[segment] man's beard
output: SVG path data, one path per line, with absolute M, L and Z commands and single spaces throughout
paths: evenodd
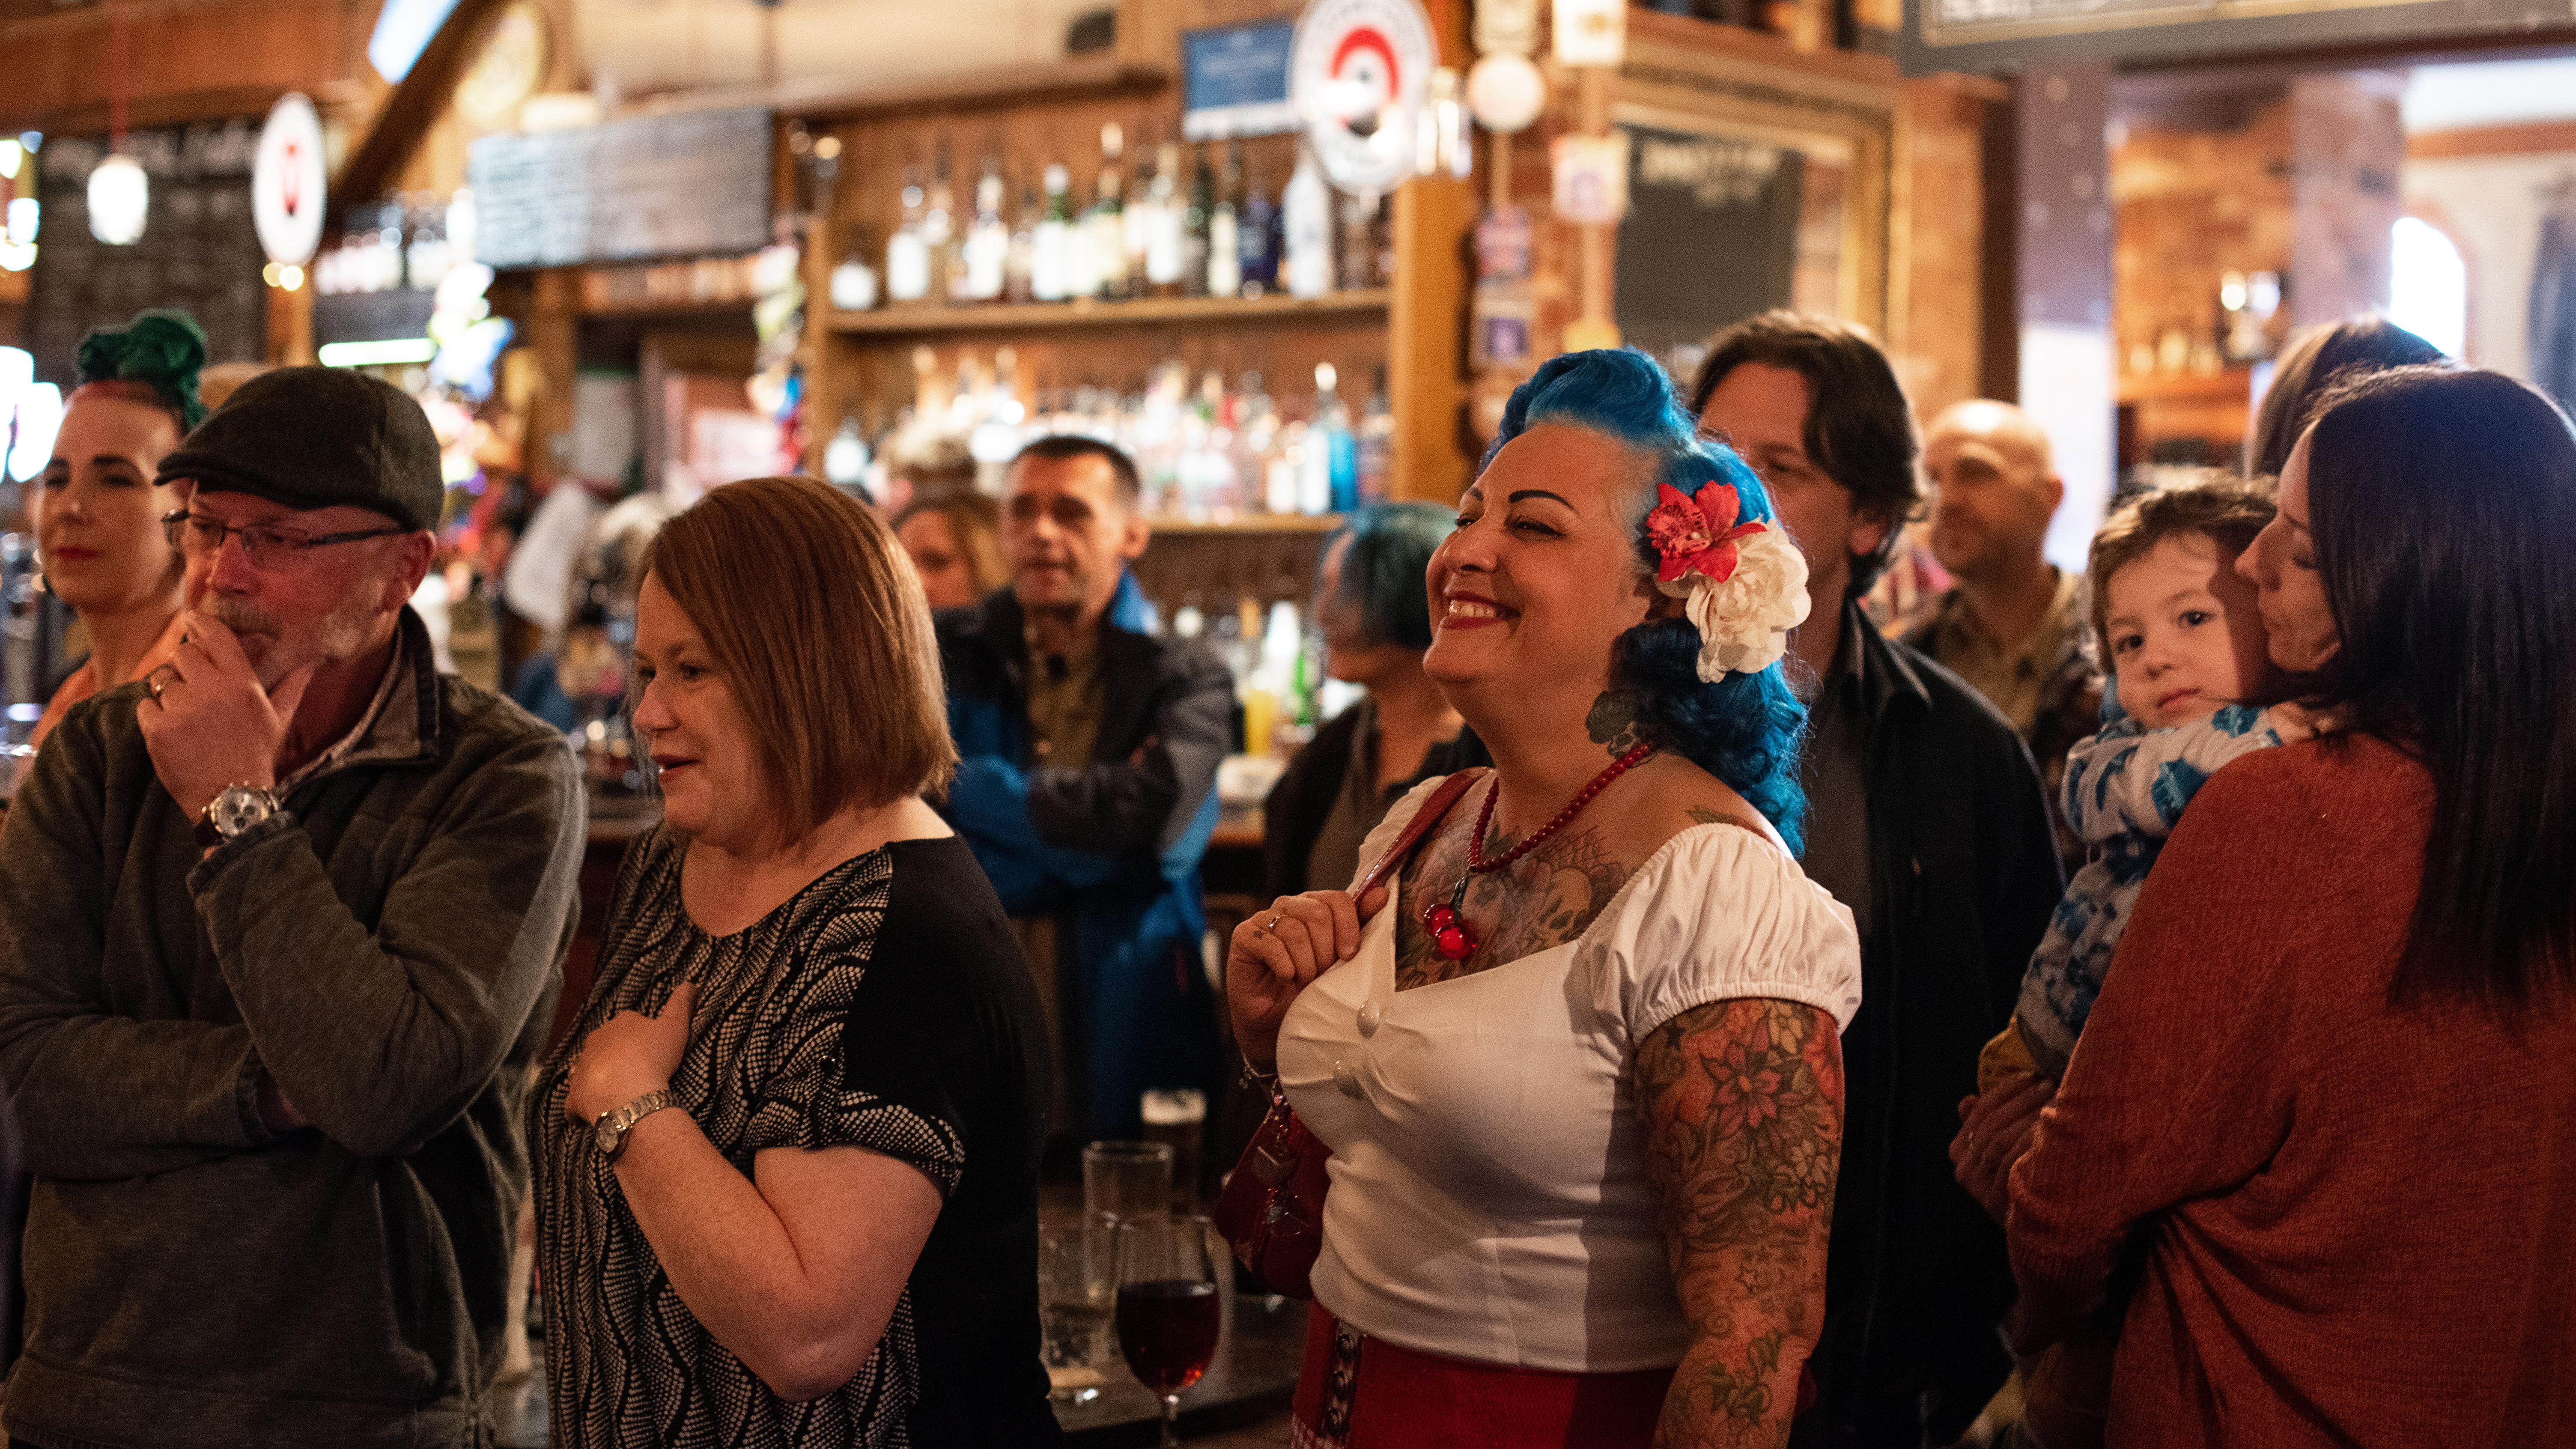
M 242 598 L 208 592 L 198 609 L 240 635 L 265 638 L 266 644 L 253 665 L 263 689 L 272 692 L 285 677 L 304 665 L 344 662 L 364 650 L 378 615 L 373 603 L 373 580 L 352 587 L 346 598 L 318 620 L 290 628 L 275 615 Z

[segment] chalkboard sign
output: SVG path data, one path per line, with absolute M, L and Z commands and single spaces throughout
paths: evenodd
M 471 144 L 467 169 L 477 205 L 476 260 L 498 269 L 569 266 L 587 263 L 750 252 L 770 242 L 771 116 L 764 108 L 741 108 L 646 117 L 590 127 L 484 137 Z
M 253 220 L 251 180 L 261 119 L 248 117 L 166 130 L 128 133 L 126 148 L 150 177 L 150 205 L 144 234 L 132 245 L 110 246 L 95 239 L 88 228 L 87 175 L 107 153 L 106 137 L 49 137 L 37 153 L 41 225 L 25 333 L 39 379 L 67 385 L 73 378 L 78 339 L 94 327 L 123 324 L 145 307 L 175 307 L 189 312 L 208 333 L 211 362 L 258 362 L 265 356 L 267 305 L 261 274 L 266 259 Z
M 1800 152 L 1749 140 L 1631 126 L 1629 130 L 1629 211 L 1618 231 L 1614 315 L 1626 341 L 1668 360 L 1726 325 L 1791 301 L 1803 188 Z

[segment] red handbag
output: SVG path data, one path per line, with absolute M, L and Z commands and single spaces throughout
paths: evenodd
M 1224 1186 L 1213 1220 L 1241 1263 L 1271 1291 L 1288 1297 L 1311 1298 L 1309 1275 L 1321 1247 L 1323 1202 L 1329 1185 L 1326 1164 L 1332 1150 L 1305 1127 L 1274 1080 L 1269 1109 Z M 1423 804 L 1393 844 L 1364 877 L 1353 894 L 1359 900 L 1392 877 L 1428 833 L 1482 773 L 1463 770 L 1448 777 Z

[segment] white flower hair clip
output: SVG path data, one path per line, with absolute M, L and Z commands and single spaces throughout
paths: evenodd
M 1786 633 L 1809 616 L 1808 570 L 1800 549 L 1779 530 L 1759 521 L 1738 522 L 1742 502 L 1735 487 L 1712 479 L 1693 495 L 1659 483 L 1659 501 L 1645 519 L 1646 536 L 1661 558 L 1656 579 L 1663 594 L 1685 600 L 1685 612 L 1702 639 L 1696 670 L 1702 681 L 1716 683 L 1732 673 L 1754 673 L 1778 661 L 1787 649 Z

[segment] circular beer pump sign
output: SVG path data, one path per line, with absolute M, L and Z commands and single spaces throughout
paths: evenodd
M 325 213 L 326 169 L 322 129 L 314 105 L 302 94 L 289 92 L 275 103 L 260 134 L 252 181 L 252 199 L 256 232 L 270 261 L 283 265 L 302 266 L 314 256 L 321 238 Z
M 1417 168 L 1416 142 L 1436 53 L 1428 23 L 1416 0 L 1316 0 L 1300 16 L 1293 39 L 1290 66 L 1292 104 L 1326 178 L 1342 191 L 1371 196 L 1391 191 Z

